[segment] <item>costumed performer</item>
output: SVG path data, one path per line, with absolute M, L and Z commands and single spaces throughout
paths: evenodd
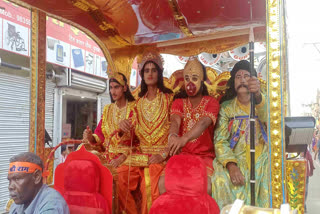
M 232 204 L 237 199 L 244 200 L 245 204 L 250 205 L 251 198 L 250 191 L 250 168 L 255 167 L 255 176 L 256 180 L 255 187 L 255 196 L 256 206 L 263 207 L 269 207 L 269 171 L 268 144 L 265 124 L 267 121 L 267 106 L 264 95 L 261 93 L 259 80 L 256 77 L 250 76 L 250 62 L 243 60 L 236 63 L 231 72 L 231 77 L 228 82 L 229 89 L 226 91 L 226 95 L 222 98 L 217 127 L 215 131 L 214 143 L 215 145 L 216 158 L 213 162 L 214 174 L 212 181 L 212 185 L 213 197 L 221 208 L 228 204 Z M 254 93 L 256 114 L 255 141 L 255 166 L 252 166 L 250 160 L 250 136 L 249 131 L 250 97 L 250 93 Z
M 176 95 L 175 99 L 172 105 L 171 112 L 171 123 L 168 140 L 169 144 L 169 150 L 170 156 L 174 155 L 178 153 L 183 154 L 194 155 L 200 157 L 207 169 L 208 183 L 208 194 L 211 195 L 211 177 L 213 173 L 213 169 L 212 162 L 215 157 L 213 138 L 214 128 L 219 110 L 219 102 L 214 98 L 209 95 L 206 85 L 204 83 L 207 79 L 206 69 L 196 58 L 191 57 L 185 66 L 183 74 L 184 78 L 185 88 L 183 91 Z
M 124 211 L 130 214 L 134 214 L 138 213 L 136 203 L 130 191 L 137 189 L 140 178 L 139 168 L 130 165 L 130 158 L 128 158 L 138 143 L 134 136 L 130 132 L 126 133 L 121 133 L 119 129 L 119 122 L 125 119 L 129 119 L 131 117 L 130 112 L 132 115 L 132 110 L 135 104 L 135 100 L 129 89 L 127 82 L 127 78 L 121 73 L 115 73 L 110 75 L 109 86 L 111 101 L 112 103 L 105 106 L 103 112 L 102 118 L 99 123 L 94 133 L 89 129 L 84 130 L 83 137 L 84 143 L 88 142 L 94 145 L 102 145 L 105 150 L 105 153 L 107 160 L 113 167 L 117 168 L 118 178 L 117 184 L 119 205 L 121 214 Z
M 160 176 L 164 179 L 164 171 L 166 160 L 168 155 L 166 151 L 169 126 L 170 126 L 169 113 L 173 98 L 173 92 L 164 86 L 163 75 L 163 63 L 160 54 L 154 51 L 150 51 L 142 55 L 142 59 L 138 61 L 140 73 L 142 79 L 141 84 L 141 88 L 134 112 L 134 121 L 131 123 L 127 120 L 121 122 L 120 127 L 124 132 L 129 132 L 133 127 L 140 144 L 140 150 L 141 154 L 137 154 L 137 159 L 141 160 L 141 174 L 142 180 L 140 185 L 142 196 L 142 214 L 148 213 L 152 204 L 159 196 L 159 186 L 162 193 L 165 185 L 158 185 Z

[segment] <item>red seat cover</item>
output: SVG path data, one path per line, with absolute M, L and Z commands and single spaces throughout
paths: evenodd
M 205 165 L 202 163 L 201 159 L 196 156 L 188 155 L 176 155 L 169 159 L 165 172 L 165 186 L 167 192 L 162 195 L 155 201 L 150 210 L 150 214 L 201 214 L 219 214 L 219 208 L 214 199 L 207 194 L 207 177 Z
M 96 156 L 86 151 L 83 146 L 79 151 L 74 152 L 69 155 L 64 163 L 57 166 L 55 173 L 55 181 L 54 188 L 62 194 L 70 208 L 70 213 L 80 213 L 79 210 L 83 213 L 103 213 L 107 214 L 111 213 L 112 201 L 112 176 L 108 169 L 104 167 Z

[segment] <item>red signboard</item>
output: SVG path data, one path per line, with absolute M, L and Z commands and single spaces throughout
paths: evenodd
M 89 37 L 85 33 L 74 27 L 47 16 L 47 61 L 51 63 L 77 70 L 101 77 L 107 77 L 106 73 L 107 67 L 107 62 L 99 46 Z M 0 48 L 8 51 L 27 56 L 30 56 L 30 36 L 31 32 L 30 28 L 31 12 L 27 9 L 16 5 L 7 1 L 0 0 Z

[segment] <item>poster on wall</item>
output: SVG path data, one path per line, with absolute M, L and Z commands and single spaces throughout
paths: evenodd
M 3 20 L 3 27 L 2 25 L 3 33 L 3 49 L 23 55 L 28 56 L 29 56 L 29 30 L 28 28 L 15 23 L 7 20 Z
M 70 138 L 71 136 L 71 124 L 62 124 L 62 138 Z
M 98 55 L 95 55 L 94 65 L 95 67 L 94 71 L 94 75 L 98 76 L 102 76 L 101 67 L 101 59 L 102 57 Z
M 84 55 L 84 51 L 80 48 L 73 46 L 71 46 L 71 68 L 76 70 L 83 71 L 84 73 L 85 62 Z
M 87 51 L 86 50 L 85 65 L 85 72 L 87 73 L 94 74 L 94 66 L 95 56 L 94 54 Z
M 101 58 L 101 76 L 105 78 L 108 78 L 107 71 L 108 64 L 106 58 L 102 57 Z
M 62 65 L 60 66 L 70 67 L 70 44 L 64 42 L 51 37 L 47 36 L 47 61 L 52 63 Z

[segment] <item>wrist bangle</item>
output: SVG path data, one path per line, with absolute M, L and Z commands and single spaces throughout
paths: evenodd
M 162 154 L 161 152 L 161 156 L 164 158 L 162 159 L 166 159 L 168 155 L 166 154 L 168 153 L 164 152 Z
M 170 133 L 168 136 L 168 142 L 170 138 L 170 137 L 174 136 L 178 137 L 178 134 L 174 133 Z

